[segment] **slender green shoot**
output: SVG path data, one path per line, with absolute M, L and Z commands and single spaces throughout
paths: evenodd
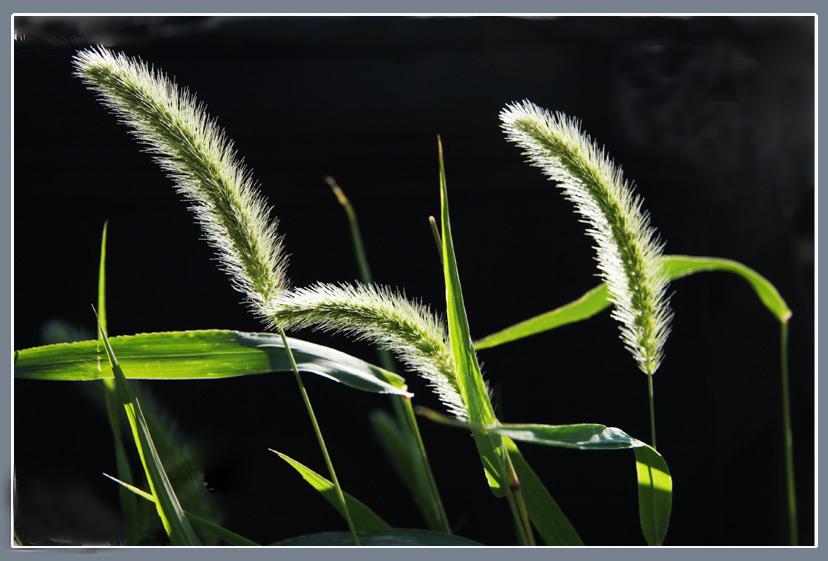
M 248 546 L 257 547 L 261 545 L 246 538 L 194 513 L 184 511 L 186 518 L 216 537 L 224 540 L 231 545 L 236 546 Z M 135 496 L 140 497 L 152 503 L 157 503 L 152 495 L 130 484 L 104 473 L 103 475 L 117 483 L 125 490 Z
M 456 371 L 456 377 L 462 398 L 468 409 L 468 417 L 489 484 L 494 493 L 499 496 L 506 496 L 513 514 L 520 544 L 533 544 L 533 538 L 524 503 L 515 499 L 514 490 L 520 487 L 514 471 L 508 473 L 508 461 L 503 439 L 484 430 L 476 429 L 477 425 L 492 425 L 498 422 L 494 412 L 488 387 L 483 378 L 473 345 L 465 307 L 451 231 L 446 177 L 441 139 L 438 135 L 439 182 L 441 198 L 442 250 L 450 345 Z
M 135 441 L 161 521 L 173 545 L 200 545 L 200 540 L 185 517 L 183 511 L 165 471 L 152 439 L 147 423 L 137 399 L 129 386 L 108 339 L 99 322 L 99 327 L 114 376 L 119 398 L 125 409 Z
M 443 265 L 442 240 L 439 229 L 439 227 L 434 216 L 429 216 L 429 222 L 430 226 L 436 245 L 441 265 Z
M 121 434 L 119 413 L 121 406 L 118 400 L 117 391 L 114 378 L 106 378 L 102 380 L 108 421 L 113 435 L 118 475 L 124 481 L 132 483 L 134 479 L 124 444 Z M 139 521 L 137 502 L 134 495 L 122 487 L 119 491 L 119 498 L 124 519 L 124 544 L 130 546 L 138 545 L 140 540 Z M 106 256 L 108 225 L 108 221 L 105 221 L 102 232 L 101 243 L 98 282 L 98 297 L 97 302 L 98 316 L 103 332 L 107 332 L 106 279 Z M 103 337 L 100 330 L 98 336 L 98 351 L 103 343 Z
M 354 524 L 349 512 L 342 489 L 340 485 L 322 434 L 315 415 L 306 389 L 303 383 L 294 357 L 287 340 L 284 330 L 279 329 L 279 333 L 283 341 L 284 347 L 289 359 L 306 408 L 310 417 L 314 430 L 328 470 L 336 490 L 337 495 L 340 502 L 343 514 L 348 524 L 355 545 L 360 546 L 359 541 Z
M 275 450 L 268 449 L 276 454 L 298 472 L 306 482 L 315 489 L 345 518 L 346 513 L 343 509 L 335 486 L 332 482 L 306 466 L 290 457 Z M 357 532 L 361 532 L 387 529 L 392 527 L 366 505 L 348 493 L 344 493 L 345 501 L 348 506 L 348 514 L 353 522 Z
M 410 456 L 402 460 L 407 464 L 412 464 L 415 472 L 408 482 L 411 491 L 427 522 L 432 529 L 451 533 L 450 527 L 427 456 L 410 400 L 401 396 L 392 396 L 391 401 L 397 420 L 397 437 L 405 441 L 397 449 Z M 373 280 L 355 209 L 348 198 L 332 176 L 326 176 L 325 180 L 329 185 L 346 213 L 349 224 L 355 256 L 359 267 L 361 280 L 366 285 L 372 284 Z M 378 353 L 380 364 L 389 371 L 394 371 L 393 357 L 387 349 L 379 348 Z
M 792 423 L 791 418 L 788 364 L 788 322 L 784 320 L 781 324 L 780 342 L 781 350 L 781 375 L 784 441 L 787 491 L 787 502 L 789 517 L 789 524 L 790 542 L 792 546 L 798 546 L 798 531 L 793 451 Z

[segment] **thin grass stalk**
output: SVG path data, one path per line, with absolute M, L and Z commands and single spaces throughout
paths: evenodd
M 798 530 L 793 453 L 793 444 L 790 399 L 788 362 L 788 322 L 784 320 L 781 324 L 780 342 L 781 348 L 781 373 L 783 420 L 784 442 L 786 466 L 787 494 L 787 500 L 789 519 L 789 526 L 790 542 L 792 546 L 798 546 Z
M 309 415 L 327 467 L 338 496 L 340 502 L 351 534 L 355 545 L 359 546 L 360 544 L 353 521 L 350 515 L 346 501 L 328 451 L 316 417 L 313 410 L 308 393 L 303 383 L 294 357 L 287 340 L 284 330 L 280 328 L 279 333 L 282 339 L 284 347 L 288 356 L 307 411 Z
M 122 437 L 119 414 L 122 409 L 117 393 L 115 378 L 106 378 L 102 380 L 107 417 L 113 436 L 117 470 L 120 479 L 132 485 L 134 479 Z M 140 539 L 138 505 L 134 495 L 124 488 L 119 487 L 119 497 L 124 523 L 124 544 L 130 546 L 138 545 Z M 107 332 L 106 279 L 106 254 L 108 227 L 108 221 L 104 222 L 101 240 L 98 282 L 98 296 L 97 303 L 99 320 L 103 331 Z M 98 341 L 99 349 L 104 344 L 102 332 L 98 329 Z
M 530 162 L 555 181 L 589 227 L 587 232 L 596 242 L 598 267 L 607 285 L 610 298 L 614 305 L 612 315 L 619 323 L 622 340 L 644 374 L 648 376 L 648 390 L 652 444 L 655 448 L 655 423 L 652 378 L 663 360 L 663 347 L 669 333 L 672 316 L 666 292 L 669 279 L 663 265 L 663 246 L 642 207 L 642 201 L 605 151 L 581 130 L 579 122 L 561 113 L 552 114 L 528 101 L 508 105 L 501 113 L 502 126 L 509 139 L 523 148 Z
M 509 455 L 506 451 L 505 439 L 501 438 L 504 461 L 504 471 L 507 475 L 509 479 L 509 494 L 510 506 L 513 506 L 515 512 L 513 512 L 514 518 L 518 527 L 518 537 L 526 541 L 525 545 L 534 546 L 536 545 L 533 532 L 528 513 L 524 500 L 520 482 Z
M 424 446 L 410 399 L 396 395 L 391 397 L 392 404 L 399 426 L 403 432 L 403 439 L 415 441 L 415 447 L 418 451 L 419 466 L 427 481 L 432 514 L 426 518 L 430 522 L 433 518 L 437 524 L 434 529 L 451 534 L 451 530 Z M 327 176 L 323 179 L 328 183 L 346 213 L 351 234 L 352 242 L 360 273 L 361 280 L 366 285 L 370 285 L 374 282 L 362 237 L 356 212 L 350 201 L 333 177 Z M 384 369 L 394 372 L 395 367 L 392 355 L 387 349 L 378 348 L 377 352 L 381 364 Z

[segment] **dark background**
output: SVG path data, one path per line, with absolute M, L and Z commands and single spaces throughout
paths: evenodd
M 506 103 L 523 99 L 576 116 L 636 184 L 669 253 L 729 257 L 751 266 L 775 284 L 793 311 L 790 327 L 791 384 L 801 544 L 813 544 L 814 470 L 814 19 L 805 17 L 612 17 L 512 18 L 497 17 L 17 18 L 14 63 L 14 348 L 41 345 L 43 325 L 56 318 L 93 333 L 100 229 L 110 220 L 108 275 L 110 334 L 209 328 L 263 330 L 241 304 L 169 181 L 72 74 L 71 55 L 84 44 L 103 43 L 159 66 L 197 93 L 236 144 L 277 213 L 291 259 L 289 274 L 295 287 L 358 278 L 344 214 L 321 177 L 334 175 L 357 209 L 375 279 L 445 311 L 442 277 L 427 217 L 439 213 L 436 134 L 444 144 L 455 243 L 472 335 L 477 338 L 570 301 L 598 283 L 591 245 L 569 203 L 503 138 L 497 115 Z M 779 370 L 779 325 L 740 278 L 711 272 L 673 283 L 674 325 L 655 384 L 659 447 L 673 473 L 675 503 L 666 545 L 783 545 L 787 543 Z M 280 450 L 324 473 L 323 463 L 292 375 L 275 374 L 219 381 L 146 384 L 177 420 L 180 433 L 205 456 L 205 476 L 227 527 L 263 544 L 308 532 L 346 529 L 336 513 L 267 448 Z M 105 415 L 79 384 L 15 381 L 15 453 L 19 513 L 14 524 L 24 542 L 119 540 L 117 487 L 99 474 L 116 472 Z M 605 313 L 593 319 L 480 353 L 502 421 L 550 423 L 600 422 L 649 441 L 646 381 L 619 340 L 613 320 Z M 579 452 L 522 445 L 524 453 L 588 545 L 642 545 L 632 452 Z M 345 489 L 364 501 L 395 527 L 424 527 L 415 508 L 374 441 L 367 415 L 388 400 L 306 376 L 309 391 Z M 489 492 L 468 434 L 422 421 L 420 425 L 450 520 L 459 534 L 494 546 L 513 543 L 508 506 Z M 296 335 L 375 361 L 374 350 L 346 339 L 302 331 Z M 417 404 L 440 406 L 417 377 L 407 376 Z

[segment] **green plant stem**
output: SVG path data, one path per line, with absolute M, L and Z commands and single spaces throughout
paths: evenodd
M 123 481 L 132 484 L 134 479 L 121 434 L 119 414 L 122 406 L 118 398 L 116 384 L 114 379 L 103 379 L 104 396 L 109 424 L 113 435 L 118 476 Z M 134 495 L 124 488 L 119 488 L 119 495 L 124 523 L 124 544 L 128 546 L 139 545 L 139 523 L 137 502 Z M 99 322 L 103 332 L 107 332 L 106 279 L 106 255 L 108 224 L 108 219 L 104 224 L 102 232 L 99 265 L 97 310 Z M 103 336 L 101 330 L 97 330 L 99 347 L 103 345 Z
M 437 527 L 432 529 L 443 531 L 450 534 L 451 530 L 427 456 L 410 400 L 402 396 L 392 396 L 391 402 L 401 430 L 405 434 L 404 438 L 415 440 L 421 469 L 425 477 L 428 485 L 428 491 L 431 496 L 430 506 Z M 355 209 L 348 198 L 333 177 L 327 175 L 324 179 L 331 188 L 346 213 L 352 238 L 352 242 L 359 269 L 362 282 L 367 285 L 372 284 L 373 279 L 363 241 Z M 379 348 L 378 355 L 381 366 L 385 369 L 394 372 L 395 368 L 393 357 L 388 350 Z M 435 227 L 434 218 L 430 217 L 431 221 Z M 432 516 L 427 518 L 432 521 Z
M 395 396 L 395 404 L 399 403 L 404 410 L 404 414 L 407 421 L 407 425 L 411 435 L 415 438 L 423 471 L 426 477 L 430 493 L 432 497 L 432 506 L 434 510 L 434 515 L 438 523 L 438 530 L 451 534 L 451 530 L 432 471 L 427 456 L 410 399 L 402 396 Z
M 518 528 L 518 536 L 523 545 L 535 546 L 536 544 L 522 492 L 520 482 L 506 448 L 505 441 L 501 438 L 502 445 L 501 449 L 503 454 L 504 462 L 504 471 L 509 479 L 507 487 L 507 495 L 514 519 Z
M 651 372 L 647 374 L 650 416 L 651 434 L 651 446 L 657 450 L 656 441 L 656 437 L 655 416 L 654 407 L 653 376 Z
M 351 233 L 352 241 L 362 280 L 367 284 L 371 282 L 372 276 L 368 262 L 362 239 L 358 221 L 355 210 L 349 200 L 333 178 L 327 175 L 324 179 L 329 185 L 346 213 Z
M 795 485 L 793 454 L 793 442 L 790 403 L 788 360 L 788 322 L 784 320 L 781 324 L 780 342 L 781 346 L 781 375 L 784 434 L 784 445 L 785 449 L 789 521 L 790 542 L 792 546 L 798 545 L 798 536 Z
M 278 329 L 288 356 L 305 405 L 308 412 L 327 467 L 338 496 L 340 502 L 355 545 L 359 546 L 360 544 L 346 501 L 331 460 L 311 404 L 309 396 L 303 383 L 297 366 L 283 329 Z

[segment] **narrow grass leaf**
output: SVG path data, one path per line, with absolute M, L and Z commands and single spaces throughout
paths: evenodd
M 381 410 L 376 410 L 370 415 L 370 420 L 377 438 L 392 465 L 402 481 L 411 494 L 430 529 L 444 531 L 446 518 L 442 510 L 442 503 L 435 500 L 422 466 L 419 450 L 416 441 L 410 436 L 410 431 L 402 429 L 400 425 L 391 415 Z
M 416 418 L 410 414 L 411 406 L 410 400 L 402 396 L 392 396 L 391 398 L 397 422 L 384 415 L 371 417 L 381 446 L 385 449 L 393 465 L 408 489 L 420 511 L 431 529 L 450 533 L 450 528 L 416 423 Z M 323 179 L 328 183 L 346 214 L 349 225 L 356 260 L 359 268 L 361 281 L 366 285 L 373 284 L 373 279 L 362 237 L 355 208 L 333 177 L 327 176 Z M 381 347 L 377 349 L 380 366 L 389 371 L 394 371 L 395 366 L 392 353 L 387 349 Z
M 790 319 L 792 312 L 777 290 L 767 279 L 751 268 L 734 260 L 721 258 L 688 256 L 684 255 L 670 255 L 665 257 L 665 267 L 672 281 L 698 272 L 709 271 L 724 271 L 739 275 L 751 285 L 757 296 L 769 311 L 781 322 L 785 322 Z
M 166 531 L 173 545 L 201 545 L 198 537 L 186 518 L 167 476 L 154 445 L 139 403 L 132 391 L 120 366 L 105 332 L 101 331 L 106 350 L 115 379 L 118 394 L 126 411 L 141 460 L 156 504 L 157 510 Z
M 344 515 L 340 501 L 333 483 L 306 466 L 284 454 L 271 450 L 284 460 L 292 467 L 337 510 L 340 514 Z M 390 528 L 390 525 L 383 520 L 366 505 L 351 495 L 344 493 L 348 510 L 357 532 L 365 532 Z M 353 536 L 349 533 L 345 533 L 348 537 L 348 545 L 353 545 Z
M 442 145 L 439 145 L 439 165 L 440 175 L 442 246 L 444 275 L 446 290 L 448 325 L 451 350 L 461 396 L 468 410 L 468 419 L 472 425 L 493 425 L 496 420 L 489 396 L 473 346 L 463 299 L 451 230 L 445 172 L 443 160 Z M 498 456 L 498 439 L 493 437 L 478 429 L 472 428 L 473 435 L 481 457 L 488 482 L 496 496 L 505 495 L 505 477 L 500 467 L 502 461 Z
M 113 435 L 117 470 L 120 478 L 127 483 L 132 483 L 134 479 L 125 446 L 121 435 L 120 418 L 121 405 L 119 401 L 114 379 L 106 379 L 102 381 L 108 421 Z M 124 523 L 124 545 L 133 546 L 138 545 L 140 540 L 139 517 L 136 498 L 124 488 L 119 487 L 119 497 Z M 106 296 L 106 260 L 108 221 L 105 221 L 102 231 L 99 266 L 97 310 L 100 323 L 103 332 L 108 332 Z M 98 351 L 103 343 L 101 330 L 98 330 Z
M 565 305 L 521 322 L 478 340 L 474 345 L 477 350 L 486 349 L 514 341 L 592 317 L 611 306 L 606 284 L 602 284 L 592 289 L 576 300 Z M 750 284 L 760 300 L 778 321 L 785 322 L 791 317 L 791 312 L 786 303 L 777 290 L 767 279 L 752 269 L 734 260 L 709 257 L 697 257 L 681 255 L 668 255 L 663 258 L 666 273 L 671 281 L 704 271 L 724 271 L 739 275 Z
M 503 424 L 496 427 L 488 427 L 491 431 L 508 437 L 515 440 L 550 446 L 584 450 L 608 450 L 633 448 L 635 452 L 639 499 L 639 511 L 642 530 L 648 545 L 661 545 L 666 535 L 670 520 L 672 501 L 672 481 L 669 469 L 663 457 L 650 446 L 630 436 L 620 429 L 597 424 L 555 425 L 525 424 Z
M 546 545 L 551 546 L 579 546 L 584 545 L 579 535 L 538 476 L 532 469 L 519 450 L 513 440 L 507 437 L 503 441 L 520 482 L 525 504 L 531 521 Z
M 278 334 L 212 330 L 154 333 L 114 337 L 110 340 L 119 347 L 120 362 L 131 379 L 215 379 L 273 372 L 291 372 L 291 365 Z M 349 355 L 333 349 L 296 339 L 288 338 L 300 371 L 316 374 L 354 388 L 366 391 L 410 396 L 401 377 Z M 101 364 L 104 359 L 98 351 L 96 341 L 54 345 L 14 351 L 14 374 L 18 378 L 64 381 L 82 381 L 113 377 Z
M 394 528 L 369 532 L 359 532 L 360 545 L 364 546 L 385 547 L 479 547 L 485 544 L 454 535 L 424 530 Z M 272 544 L 276 546 L 306 547 L 349 546 L 353 545 L 350 534 L 346 532 L 324 532 L 303 536 L 295 537 Z
M 480 350 L 497 346 L 565 325 L 587 319 L 608 308 L 611 304 L 608 298 L 608 292 L 606 284 L 602 284 L 587 292 L 576 300 L 556 309 L 526 320 L 500 331 L 485 337 L 475 343 L 475 349 Z
M 259 546 L 259 544 L 225 528 L 207 519 L 190 512 L 184 511 L 186 518 L 214 536 L 224 540 L 231 545 L 240 546 Z M 104 476 L 116 482 L 126 491 L 131 491 L 135 495 L 154 503 L 156 502 L 152 495 L 136 487 L 104 473 Z

